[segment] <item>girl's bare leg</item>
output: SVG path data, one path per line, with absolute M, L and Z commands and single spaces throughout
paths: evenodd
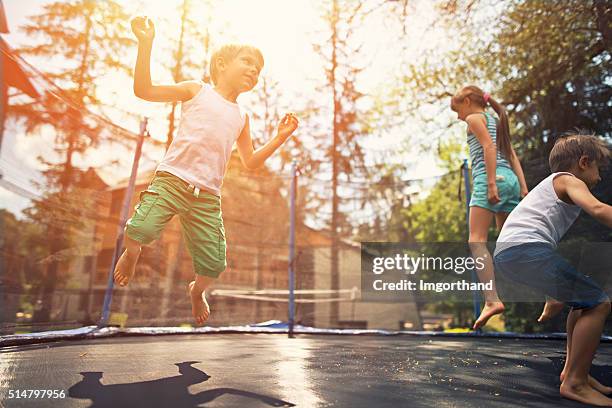
M 488 229 L 493 219 L 494 213 L 481 207 L 470 207 L 470 232 L 469 241 L 470 249 L 474 258 L 481 258 L 483 261 L 483 268 L 476 268 L 477 275 L 481 283 L 487 283 L 492 282 L 492 289 L 483 291 L 485 301 L 485 305 L 479 317 L 473 325 L 473 329 L 477 329 L 485 325 L 490 318 L 495 315 L 503 312 L 505 308 L 498 295 L 495 282 L 493 260 L 486 246 L 488 235 Z

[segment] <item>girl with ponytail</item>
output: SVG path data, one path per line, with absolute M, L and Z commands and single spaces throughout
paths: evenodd
M 510 212 L 528 192 L 520 162 L 510 142 L 508 117 L 504 107 L 496 101 L 487 93 L 475 86 L 466 86 L 451 98 L 451 109 L 457 113 L 458 118 L 468 124 L 468 141 L 471 162 L 473 191 L 470 202 L 469 223 L 469 245 L 474 258 L 479 257 L 485 260 L 483 268 L 477 270 L 479 280 L 484 283 L 493 282 L 492 289 L 484 292 L 485 306 L 472 328 L 477 329 L 484 325 L 491 317 L 504 311 L 504 306 L 497 293 L 491 256 L 486 246 L 490 224 L 494 217 L 499 231 Z M 489 104 L 497 114 L 497 118 L 485 109 Z

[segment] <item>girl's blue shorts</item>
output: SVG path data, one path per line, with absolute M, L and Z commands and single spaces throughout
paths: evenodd
M 473 177 L 473 189 L 470 202 L 470 207 L 474 206 L 484 208 L 495 213 L 500 212 L 510 213 L 518 204 L 520 200 L 520 187 L 518 179 L 512 169 L 501 166 L 496 168 L 496 181 L 500 202 L 494 205 L 489 202 L 487 194 L 488 192 L 487 177 L 486 173 L 480 173 Z

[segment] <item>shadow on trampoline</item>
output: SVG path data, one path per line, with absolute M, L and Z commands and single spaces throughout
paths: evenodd
M 270 406 L 349 406 L 355 408 L 457 406 L 468 408 L 503 408 L 517 406 L 538 408 L 585 406 L 559 396 L 559 377 L 565 358 L 565 344 L 562 340 L 476 337 L 314 335 L 306 334 L 291 339 L 279 334 L 233 334 L 118 337 L 59 342 L 0 349 L 0 375 L 7 389 L 30 389 L 41 388 L 65 390 L 70 406 L 119 407 Z M 598 352 L 590 373 L 606 385 L 612 377 L 612 347 L 605 341 Z M 38 401 L 41 407 L 57 408 L 58 400 L 49 399 Z
M 134 407 L 138 406 L 159 407 L 173 406 L 178 407 L 196 407 L 224 395 L 233 395 L 257 400 L 265 404 L 276 407 L 291 407 L 295 404 L 265 395 L 233 388 L 217 388 L 200 392 L 196 394 L 190 394 L 188 390 L 189 386 L 207 381 L 211 377 L 191 364 L 201 363 L 197 361 L 188 361 L 174 364 L 178 367 L 180 375 L 148 381 L 120 384 L 105 385 L 101 383 L 103 372 L 81 372 L 82 380 L 69 388 L 68 395 L 73 398 L 93 400 L 91 407 Z

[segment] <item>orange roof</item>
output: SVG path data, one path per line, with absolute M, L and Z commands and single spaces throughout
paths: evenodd
M 0 1 L 0 33 L 9 33 L 8 23 L 7 22 L 3 4 L 1 0 Z
M 33 98 L 37 98 L 39 94 L 30 81 L 27 74 L 23 70 L 17 61 L 9 45 L 0 37 L 0 47 L 2 54 L 2 60 L 4 71 L 3 75 L 5 80 L 8 85 L 19 89 Z M 0 28 L 2 24 L 1 17 L 0 18 Z
M 155 172 L 155 168 L 147 170 L 142 170 L 138 172 L 135 182 L 135 186 L 145 185 L 149 184 L 153 177 Z M 109 186 L 109 190 L 117 190 L 127 188 L 129 181 L 129 177 L 126 178 L 121 180 L 116 183 L 116 184 Z

